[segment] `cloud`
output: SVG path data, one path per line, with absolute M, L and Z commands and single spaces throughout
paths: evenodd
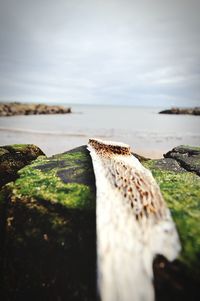
M 169 105 L 177 101 L 187 105 L 198 104 L 200 97 L 200 87 L 199 82 L 200 76 L 200 31 L 200 22 L 198 14 L 200 7 L 199 1 L 191 0 L 168 0 L 148 0 L 134 1 L 128 0 L 96 1 L 37 0 L 33 1 L 27 0 L 7 0 L 1 4 L 0 15 L 0 99 L 7 99 L 27 101 L 36 101 L 40 100 L 79 103 L 145 104 L 150 105 L 154 104 Z

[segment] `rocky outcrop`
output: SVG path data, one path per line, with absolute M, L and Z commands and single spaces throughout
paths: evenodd
M 159 112 L 159 114 L 177 114 L 175 115 L 179 114 L 196 115 L 200 115 L 200 107 L 190 108 L 177 108 L 175 107 L 170 109 L 164 110 Z
M 96 196 L 94 174 L 90 156 L 85 146 L 74 149 L 74 150 L 48 158 L 41 156 L 18 172 L 18 178 L 13 182 L 9 183 L 2 188 L 0 195 L 0 244 L 1 248 L 0 265 L 1 277 L 0 300 L 64 300 L 97 300 L 96 289 Z M 200 294 L 200 240 L 199 214 L 200 198 L 200 178 L 196 172 L 188 171 L 180 161 L 171 155 L 166 154 L 167 157 L 159 160 L 146 160 L 142 159 L 142 163 L 151 170 L 160 187 L 162 194 L 170 209 L 180 237 L 182 246 L 181 256 L 171 264 L 164 257 L 158 256 L 154 261 L 154 283 L 156 291 L 156 299 L 160 301 L 171 300 L 200 300 Z M 192 157 L 198 162 L 197 153 L 200 149 L 180 146 L 171 152 L 181 155 L 186 152 L 191 161 Z
M 33 145 L 25 145 L 19 144 L 21 145 L 14 144 L 16 145 L 6 146 L 1 146 L 0 149 L 0 187 L 1 187 L 5 184 L 14 180 L 18 177 L 17 171 L 24 167 L 25 165 L 29 164 L 39 156 L 44 155 L 44 154 L 37 146 Z
M 28 115 L 47 114 L 62 114 L 71 113 L 71 108 L 66 108 L 62 106 L 55 105 L 35 104 L 28 104 L 13 102 L 15 103 L 6 103 L 0 104 L 0 116 L 5 116 L 24 115 Z
M 0 300 L 86 300 L 94 301 L 96 297 L 96 230 L 95 199 L 95 188 L 94 177 L 91 160 L 85 147 L 49 158 L 40 157 L 30 165 L 25 167 L 19 171 L 19 178 L 14 182 L 8 184 L 1 190 L 0 215 L 0 238 L 1 254 L 0 269 L 1 275 Z

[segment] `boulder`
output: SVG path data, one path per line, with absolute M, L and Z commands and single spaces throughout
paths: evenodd
M 44 155 L 44 154 L 37 146 L 29 144 L 28 145 L 18 144 L 14 144 L 16 145 L 6 146 L 1 146 L 0 149 L 0 187 L 1 187 L 5 184 L 14 180 L 18 177 L 17 172 L 18 170 L 22 168 L 26 165 L 29 164 L 39 156 Z
M 154 269 L 156 296 L 156 300 L 200 300 L 200 294 L 200 234 L 200 179 L 199 175 L 200 157 L 200 147 L 180 146 L 175 148 L 171 151 L 164 155 L 165 158 L 158 160 L 149 160 L 142 163 L 151 170 L 160 187 L 162 193 L 171 213 L 178 230 L 182 246 L 182 250 L 179 258 L 172 263 L 166 261 L 166 259 L 159 256 L 154 260 Z
M 69 152 L 54 156 L 50 158 L 40 157 L 30 165 L 26 166 L 18 172 L 19 178 L 14 182 L 10 183 L 3 187 L 0 197 L 0 230 L 1 259 L 0 263 L 1 279 L 0 300 L 89 300 L 94 301 L 96 297 L 96 231 L 95 200 L 95 184 L 91 160 L 85 147 L 81 147 Z
M 0 299 L 5 300 L 63 300 L 97 300 L 96 289 L 96 196 L 95 181 L 91 159 L 85 145 L 71 151 L 56 155 L 49 158 L 39 157 L 29 165 L 18 171 L 19 178 L 3 187 L 0 196 L 0 225 L 1 233 L 0 238 L 1 252 L 0 271 L 2 271 L 1 279 Z M 166 153 L 165 158 L 158 160 L 146 160 L 142 157 L 138 156 L 144 165 L 151 170 L 160 187 L 165 200 L 170 209 L 181 239 L 182 251 L 179 258 L 173 262 L 169 262 L 163 257 L 157 256 L 154 261 L 154 281 L 156 296 L 156 300 L 200 300 L 200 294 L 199 290 L 200 284 L 200 227 L 199 223 L 200 217 L 200 179 L 195 170 L 188 171 L 177 158 Z M 187 147 L 187 154 L 191 153 L 198 162 L 197 153 L 200 149 Z M 185 147 L 181 146 L 174 151 L 178 155 L 186 153 Z
M 193 172 L 194 172 L 200 176 L 200 148 L 198 147 L 183 146 L 185 145 L 181 146 L 179 146 L 174 148 L 170 151 L 165 154 L 164 157 L 166 158 L 170 158 L 175 159 L 175 160 L 179 165 L 181 167 L 188 171 Z

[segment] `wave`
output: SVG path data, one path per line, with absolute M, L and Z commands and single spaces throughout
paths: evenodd
M 45 131 L 29 129 L 18 128 L 0 127 L 0 131 L 2 132 L 19 133 L 31 134 L 55 136 L 59 136 L 76 137 L 86 137 L 93 136 L 93 134 L 87 133 L 68 132 L 60 131 Z M 104 134 L 100 133 L 102 134 L 98 134 L 98 137 L 101 138 L 107 138 L 111 136 L 106 133 Z
M 86 133 L 82 132 L 74 132 L 56 131 L 46 130 L 48 131 L 43 130 L 29 129 L 20 128 L 0 127 L 0 132 L 22 133 L 31 134 L 43 135 L 56 136 L 80 137 L 88 137 L 93 136 L 101 138 L 122 137 L 133 137 L 133 136 L 139 139 L 145 139 L 145 140 L 150 137 L 150 139 L 160 139 L 165 140 L 165 139 L 169 140 L 180 139 L 180 140 L 184 137 L 189 137 L 195 139 L 200 139 L 200 135 L 197 133 L 186 132 L 183 134 L 179 134 L 170 132 L 166 133 L 161 133 L 153 131 L 135 130 L 137 131 L 128 130 L 130 131 L 124 130 L 119 130 L 121 129 L 116 130 L 110 129 L 112 130 L 107 130 L 103 129 L 99 130 L 92 130 L 92 131 L 88 129 L 85 130 Z
M 23 133 L 43 135 L 53 135 L 58 136 L 56 135 L 63 136 L 71 136 L 82 137 L 86 137 L 89 136 L 83 133 L 68 133 L 61 131 L 46 131 L 36 130 L 28 129 L 16 128 L 12 128 L 0 127 L 0 131 L 15 132 Z

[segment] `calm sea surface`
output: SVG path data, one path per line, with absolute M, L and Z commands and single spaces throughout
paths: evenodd
M 147 156 L 156 157 L 161 157 L 161 154 L 180 144 L 188 144 L 196 146 L 200 145 L 200 116 L 176 115 L 163 115 L 157 114 L 161 108 L 122 107 L 78 105 L 73 105 L 72 108 L 73 113 L 65 115 L 42 115 L 24 116 L 0 117 L 0 129 L 1 145 L 17 143 L 33 143 L 39 146 L 48 155 L 66 151 L 72 148 L 83 144 L 87 144 L 89 137 L 98 137 L 109 140 L 121 141 L 130 144 L 133 150 Z

